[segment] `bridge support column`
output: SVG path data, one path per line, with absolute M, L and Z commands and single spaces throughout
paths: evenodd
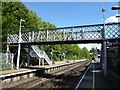
M 101 52 L 100 57 L 101 55 L 100 62 L 101 68 L 103 71 L 103 44 L 102 42 L 101 48 Z
M 19 69 L 19 65 L 20 57 L 20 51 L 21 47 L 20 42 L 18 46 L 18 50 L 17 61 L 17 65 L 16 69 Z
M 103 41 L 102 48 L 102 66 L 105 78 L 107 75 L 107 56 L 106 45 L 106 41 Z
M 105 10 L 106 9 L 102 8 L 103 16 L 103 29 L 101 34 L 102 34 L 103 41 L 102 46 L 103 44 L 103 57 L 102 55 L 103 59 L 103 70 L 105 78 L 107 75 L 107 57 L 106 44 L 106 31 L 105 18 Z

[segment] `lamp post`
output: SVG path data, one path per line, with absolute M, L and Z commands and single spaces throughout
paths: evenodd
M 19 39 L 18 44 L 19 42 L 18 49 L 17 61 L 17 65 L 16 69 L 19 69 L 19 64 L 20 58 L 20 54 L 21 44 L 20 46 L 21 40 L 21 28 L 25 26 L 21 26 L 21 23 L 26 21 L 22 19 L 20 19 L 20 20 L 19 33 Z
M 102 36 L 105 40 L 105 10 L 106 9 L 102 8 L 103 18 L 103 24 L 104 24 L 103 28 L 103 32 L 101 33 L 103 33 Z
M 106 9 L 102 8 L 103 18 L 103 25 L 104 23 L 103 28 L 102 36 L 103 40 L 103 46 L 102 44 L 103 53 L 103 67 L 104 75 L 106 78 L 107 74 L 107 56 L 106 52 L 107 54 L 106 49 L 106 44 L 105 37 L 106 39 L 105 34 L 105 10 Z

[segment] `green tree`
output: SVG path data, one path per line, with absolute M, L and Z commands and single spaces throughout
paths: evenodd
M 87 48 L 85 47 L 83 47 L 82 50 L 82 57 L 84 58 L 88 58 L 89 56 L 89 52 Z
M 2 2 L 2 46 L 3 44 L 2 50 L 6 51 L 4 50 L 6 50 L 7 38 L 8 34 L 18 33 L 19 29 L 19 25 L 20 19 L 23 19 L 27 22 L 21 24 L 24 25 L 24 28 L 22 28 L 22 31 L 29 30 L 40 30 L 44 28 L 53 28 L 56 26 L 48 22 L 43 21 L 40 16 L 39 18 L 36 13 L 36 12 L 33 11 L 29 9 L 21 2 Z
M 91 48 L 90 53 L 92 53 L 94 56 L 96 54 L 97 50 L 96 48 Z

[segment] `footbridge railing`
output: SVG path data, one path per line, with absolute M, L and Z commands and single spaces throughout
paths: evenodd
M 91 25 L 77 26 L 69 27 L 57 28 L 49 29 L 29 31 L 22 32 L 21 35 L 22 40 L 21 43 L 25 43 L 38 42 L 36 43 L 44 42 L 61 41 L 67 41 L 84 40 L 100 40 L 104 38 L 102 37 L 104 33 L 105 33 L 105 37 L 107 39 L 113 39 L 120 38 L 120 23 L 109 23 L 111 24 L 106 24 L 105 27 L 105 32 L 104 32 L 103 33 L 104 29 L 104 25 L 102 24 Z M 8 42 L 9 44 L 18 43 L 19 39 L 19 34 L 17 33 L 18 34 L 13 34 L 8 37 Z

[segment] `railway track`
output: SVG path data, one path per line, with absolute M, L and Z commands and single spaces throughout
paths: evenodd
M 43 88 L 53 89 L 62 88 L 69 88 L 73 89 L 77 83 L 80 77 L 83 73 L 86 68 L 90 62 L 89 61 L 85 61 L 80 63 L 74 64 L 63 69 L 52 71 L 48 73 L 41 74 L 39 77 L 35 77 L 31 80 L 27 82 L 24 82 L 18 85 L 17 83 L 15 86 L 9 87 L 12 88 L 22 88 L 24 90 L 28 90 L 32 88 L 40 88 L 38 89 Z
M 84 74 L 82 73 L 86 68 L 86 64 L 89 62 L 85 62 L 80 65 L 76 66 L 73 68 L 69 69 L 69 71 L 67 71 L 56 76 L 57 77 L 52 78 L 48 81 L 38 85 L 32 88 L 47 88 L 52 89 L 65 88 L 74 89 L 74 88 L 76 85 L 80 77 L 80 75 Z

